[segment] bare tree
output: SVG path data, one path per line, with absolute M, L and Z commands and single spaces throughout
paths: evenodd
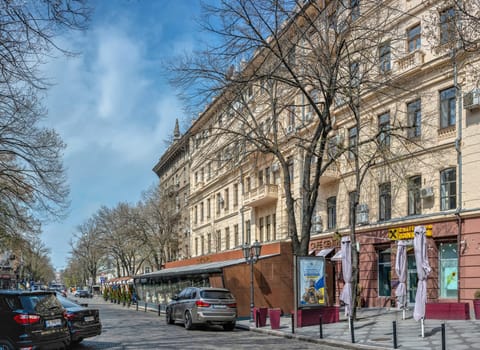
M 147 253 L 148 259 L 152 262 L 155 269 L 160 270 L 165 262 L 171 261 L 178 258 L 178 249 L 179 239 L 178 234 L 181 230 L 182 225 L 180 211 L 175 200 L 173 191 L 163 190 L 158 186 L 153 186 L 143 193 L 142 200 L 137 206 L 138 212 L 138 219 L 137 226 L 144 242 L 149 251 Z
M 85 29 L 90 12 L 83 0 L 49 0 L 38 2 L 1 0 L 0 5 L 0 31 L 2 39 L 0 43 L 0 143 L 0 220 L 4 230 L 1 234 L 8 235 L 28 231 L 38 231 L 38 223 L 35 219 L 44 217 L 57 218 L 64 214 L 68 204 L 68 190 L 61 158 L 65 146 L 56 132 L 40 126 L 40 121 L 46 114 L 38 94 L 49 86 L 41 75 L 39 69 L 45 58 L 54 52 L 69 53 L 55 44 L 55 37 L 67 30 Z
M 345 151 L 327 153 L 329 139 L 336 134 L 337 122 L 334 112 L 340 97 L 348 97 L 359 72 L 357 61 L 368 59 L 371 65 L 376 54 L 382 30 L 391 18 L 386 11 L 369 11 L 368 20 L 362 19 L 356 3 L 346 5 L 344 1 L 333 1 L 325 8 L 323 2 L 275 1 L 236 0 L 205 7 L 206 29 L 218 36 L 218 46 L 212 46 L 179 64 L 173 65 L 174 83 L 197 96 L 207 96 L 210 110 L 215 110 L 219 117 L 208 127 L 217 141 L 210 153 L 197 161 L 204 162 L 207 156 L 228 165 L 230 158 L 242 167 L 263 158 L 278 163 L 281 169 L 288 219 L 288 235 L 292 240 L 292 247 L 295 255 L 307 255 L 313 218 L 317 208 L 321 178 Z M 234 156 L 224 156 L 229 143 Z M 198 99 L 186 95 L 198 105 Z M 293 166 L 298 175 L 294 176 Z

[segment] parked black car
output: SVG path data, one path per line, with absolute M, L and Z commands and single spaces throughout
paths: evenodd
M 77 290 L 76 290 L 74 294 L 75 297 L 85 298 L 89 298 L 93 296 L 91 294 L 88 290 L 84 290 L 81 289 Z
M 173 297 L 171 302 L 167 305 L 166 312 L 166 320 L 167 324 L 172 324 L 180 320 L 184 325 L 186 329 L 191 329 L 197 324 L 222 325 L 225 330 L 232 330 L 235 328 L 237 313 L 236 301 L 234 296 L 229 290 L 221 288 L 206 288 L 188 287 Z
M 72 343 L 80 343 L 84 338 L 93 337 L 101 334 L 102 328 L 99 316 L 99 310 L 83 306 L 80 305 L 58 294 L 56 296 L 66 311 L 65 313 Z
M 43 291 L 0 290 L 0 349 L 5 350 L 25 349 L 62 348 L 68 347 L 70 343 L 70 335 L 68 329 L 67 322 L 64 316 L 64 309 L 59 301 L 53 292 Z

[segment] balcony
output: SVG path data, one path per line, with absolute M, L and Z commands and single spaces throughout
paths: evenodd
M 244 205 L 252 207 L 256 207 L 271 203 L 277 201 L 278 197 L 278 185 L 266 184 L 253 189 L 245 193 L 244 198 Z
M 400 58 L 395 61 L 395 74 L 403 74 L 410 71 L 420 68 L 424 62 L 424 56 L 425 56 L 424 52 L 420 50 L 415 51 L 410 53 Z
M 320 182 L 321 184 L 325 184 L 337 181 L 341 180 L 340 179 L 340 174 L 339 165 L 335 163 L 333 163 L 329 165 L 329 166 L 323 173 L 320 178 Z

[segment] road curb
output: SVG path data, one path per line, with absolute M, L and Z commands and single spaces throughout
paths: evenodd
M 392 349 L 387 347 L 381 347 L 363 344 L 355 343 L 354 344 L 342 341 L 339 341 L 331 339 L 317 339 L 303 335 L 288 333 L 280 331 L 273 330 L 266 328 L 261 328 L 251 327 L 241 324 L 237 324 L 236 327 L 237 328 L 254 332 L 267 334 L 275 336 L 282 337 L 289 339 L 294 339 L 307 342 L 327 345 L 335 347 L 339 347 L 343 349 L 356 350 L 354 349 L 371 350 L 387 350 Z

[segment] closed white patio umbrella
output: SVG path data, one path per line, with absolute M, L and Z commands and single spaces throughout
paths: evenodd
M 414 248 L 416 265 L 418 278 L 418 282 L 413 316 L 416 321 L 422 320 L 422 337 L 424 337 L 424 332 L 423 321 L 425 316 L 425 312 L 427 296 L 427 279 L 431 269 L 428 260 L 426 237 L 426 230 L 424 226 L 416 226 L 414 232 Z

